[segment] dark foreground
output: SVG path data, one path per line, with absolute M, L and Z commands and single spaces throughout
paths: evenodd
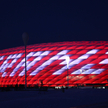
M 73 88 L 69 89 L 66 89 L 65 92 L 62 92 L 62 90 L 56 90 L 40 91 L 36 91 L 32 90 L 28 91 L 6 91 L 0 92 L 0 108 L 108 108 L 108 89 L 80 89 Z

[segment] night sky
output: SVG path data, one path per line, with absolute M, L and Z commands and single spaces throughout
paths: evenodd
M 29 38 L 28 45 L 40 43 L 56 42 L 69 41 L 98 41 L 105 40 L 103 41 L 108 41 L 108 0 L 0 0 L 0 50 L 15 47 L 22 46 L 23 44 L 22 36 L 23 32 L 27 32 L 29 34 Z

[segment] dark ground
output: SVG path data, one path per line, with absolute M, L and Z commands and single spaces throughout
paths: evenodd
M 51 90 L 45 91 L 47 92 L 41 91 L 42 92 L 32 90 L 28 91 L 6 91 L 0 92 L 0 108 L 108 108 L 108 89 L 90 89 L 92 88 L 86 89 L 82 89 L 72 88 L 70 89 L 65 89 L 65 92 L 62 92 L 62 90 Z

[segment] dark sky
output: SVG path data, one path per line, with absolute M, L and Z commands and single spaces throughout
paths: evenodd
M 99 41 L 103 40 L 108 41 L 108 0 L 0 0 L 0 50 L 13 47 L 22 46 L 23 44 L 22 37 L 22 33 L 27 31 L 29 35 L 29 39 L 28 44 L 45 43 L 49 42 L 70 41 L 81 41 L 88 40 L 93 41 L 97 40 Z

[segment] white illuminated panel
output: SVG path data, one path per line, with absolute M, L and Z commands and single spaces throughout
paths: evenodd
M 40 60 L 42 59 L 42 56 L 38 56 L 40 57 L 35 58 L 33 61 L 29 62 L 27 66 L 27 70 L 28 70 Z
M 60 69 L 67 69 L 67 66 L 64 66 Z
M 29 75 L 36 75 L 39 71 L 44 69 L 44 68 L 49 65 L 54 61 L 49 61 L 45 62 L 35 70 Z
M 55 60 L 49 60 L 45 62 L 39 67 L 44 67 L 49 65 Z
M 6 63 L 8 64 L 5 64 L 1 70 L 1 72 L 4 72 L 8 66 L 10 64 Z
M 47 55 L 52 51 L 43 51 L 45 52 L 40 51 L 38 52 L 30 52 L 27 56 L 27 57 L 36 56 L 41 56 L 39 55 L 43 56 Z
M 81 56 L 77 59 L 86 59 L 91 55 L 85 54 Z
M 90 69 L 86 70 L 82 69 L 79 69 L 75 71 L 70 74 L 90 74 L 96 70 L 97 69 Z
M 9 55 L 7 58 L 7 59 L 11 59 L 13 55 Z
M 101 61 L 99 64 L 108 64 L 108 59 L 104 59 L 106 60 Z
M 80 69 L 77 70 L 71 73 L 72 74 L 80 74 L 81 73 Z
M 49 65 L 56 60 L 58 60 L 60 56 L 58 54 L 52 57 L 48 60 L 44 62 L 44 63 L 31 73 L 30 75 L 36 75 L 39 71 L 43 69 L 47 66 Z
M 67 64 L 65 59 L 64 61 L 59 64 L 62 65 L 66 65 Z M 70 59 L 69 63 L 70 63 L 74 60 Z
M 94 49 L 92 50 L 91 50 L 85 54 L 95 54 L 100 50 L 98 49 Z
M 53 73 L 53 75 L 59 75 L 65 71 L 67 70 L 64 69 L 60 69 L 62 70 L 59 70 Z
M 84 60 L 82 59 L 77 59 L 75 60 L 74 60 L 69 64 L 70 66 L 74 64 L 78 64 L 82 61 Z
M 32 56 L 40 56 L 42 52 L 43 51 L 39 51 L 33 54 L 35 55 Z
M 8 72 L 3 72 L 2 77 L 5 77 L 7 73 Z
M 51 51 L 46 51 L 42 53 L 41 56 L 45 56 L 49 54 L 50 52 Z
M 108 54 L 108 52 L 104 53 L 107 54 Z
M 4 64 L 6 64 L 8 62 L 7 58 L 3 63 Z
M 60 57 L 59 60 L 66 60 L 67 55 L 64 55 Z
M 31 52 L 25 57 L 29 57 L 34 56 L 32 55 L 36 52 Z
M 52 60 L 50 61 L 55 60 L 59 59 L 59 57 L 61 56 L 57 55 L 52 57 L 48 60 Z
M 39 66 L 36 70 L 38 71 L 42 70 L 47 66 Z
M 13 54 L 13 56 L 11 58 L 13 59 L 17 57 L 17 54 Z
M 4 56 L 2 56 L 1 55 L 0 60 L 3 60 Z
M 22 62 L 19 62 L 19 63 L 10 74 L 9 76 L 12 76 L 10 77 L 14 76 L 14 75 L 18 70 L 25 62 L 25 58 L 20 61 Z
M 69 50 L 64 50 L 60 52 L 56 55 L 62 55 L 66 54 Z
M 82 69 L 89 69 L 95 65 L 96 64 L 88 64 L 84 66 L 83 65 Z
M 25 72 L 25 69 L 22 70 L 24 71 L 20 72 L 19 76 L 24 76 Z
M 105 70 L 106 69 L 93 69 L 83 70 L 79 69 L 75 71 L 70 74 L 99 74 Z
M 93 49 L 93 50 L 89 51 L 85 54 L 77 58 L 77 59 L 73 60 L 68 64 L 70 69 L 71 68 L 76 65 L 83 61 L 84 59 L 86 59 L 89 57 L 93 54 L 97 53 L 99 51 L 98 49 Z M 77 70 L 74 72 L 75 75 L 77 72 L 78 74 L 81 73 L 81 69 Z M 88 70 L 89 71 L 83 72 L 84 74 L 87 74 L 94 70 Z M 61 69 L 58 70 L 58 74 L 60 74 L 60 72 L 61 72 L 62 75 L 62 71 L 60 71 Z M 92 67 L 92 65 L 87 65 L 87 66 L 85 66 L 87 68 L 87 66 L 89 67 Z M 60 58 L 64 58 L 69 55 L 66 55 Z M 57 72 L 55 72 L 53 74 L 56 74 L 57 75 Z M 61 63 L 59 64 L 63 64 L 64 62 Z M 67 64 L 64 67 L 67 66 Z M 84 68 L 84 67 L 83 67 Z M 62 69 L 63 69 L 63 68 Z M 73 73 L 72 73 L 73 74 Z
M 16 58 L 20 58 L 21 57 L 23 53 L 19 53 L 16 57 Z
M 30 75 L 34 76 L 35 75 L 40 71 L 38 70 L 34 70 Z
M 38 62 L 34 59 L 33 61 L 29 62 L 29 64 L 27 66 L 27 70 L 28 70 L 34 65 Z
M 19 68 L 26 62 L 22 60 L 20 63 L 19 61 L 19 64 L 15 67 L 18 68 Z
M 28 62 L 27 69 L 28 71 L 32 66 L 32 65 L 36 63 L 36 62 L 41 60 L 44 56 L 41 56 L 41 55 L 37 57 L 31 62 Z M 34 71 L 29 75 L 34 75 L 35 74 L 41 70 L 45 67 L 46 67 L 46 65 L 44 66 L 42 65 L 38 67 L 35 71 L 34 73 Z M 22 75 L 20 76 L 24 75 L 23 71 L 24 71 L 23 69 L 22 73 L 19 74 L 19 76 Z M 24 63 L 23 66 L 25 65 Z
M 13 59 L 13 60 L 8 66 L 8 68 L 11 68 L 16 61 L 17 63 L 17 59 Z
M 96 69 L 89 69 L 84 71 L 80 74 L 89 74 L 93 73 Z
M 25 65 L 25 59 L 24 57 L 21 62 L 17 65 L 11 73 L 10 76 L 14 76 L 14 75 L 18 70 L 20 67 L 24 67 Z M 31 66 L 29 64 L 31 62 L 29 61 L 26 62 L 27 63 L 27 67 L 29 68 L 26 69 L 30 69 Z M 41 60 L 42 57 L 37 57 L 38 58 L 34 59 L 38 61 Z M 28 59 L 33 53 L 30 54 L 29 52 L 29 57 L 26 58 L 27 61 Z M 21 55 L 20 54 L 20 56 L 21 56 Z M 22 75 L 22 74 L 21 73 L 21 75 Z M 29 65 L 29 67 L 28 66 Z
M 67 66 L 65 66 L 60 69 L 54 72 L 52 75 L 59 75 L 63 73 L 63 72 L 67 70 Z
M 8 62 L 7 58 L 0 67 L 0 72 L 1 72 L 3 68 L 7 68 L 5 66 Z
M 31 61 L 26 61 L 26 65 L 28 68 L 28 66 L 30 62 Z M 21 66 L 25 67 L 25 63 Z
M 98 74 L 102 73 L 105 69 L 98 69 L 93 72 L 90 74 Z
M 18 53 L 20 54 L 12 54 L 7 57 L 7 59 L 9 59 L 20 58 L 22 54 L 23 53 Z
M 42 59 L 41 55 L 40 57 L 38 57 L 34 60 L 36 61 L 40 61 Z

